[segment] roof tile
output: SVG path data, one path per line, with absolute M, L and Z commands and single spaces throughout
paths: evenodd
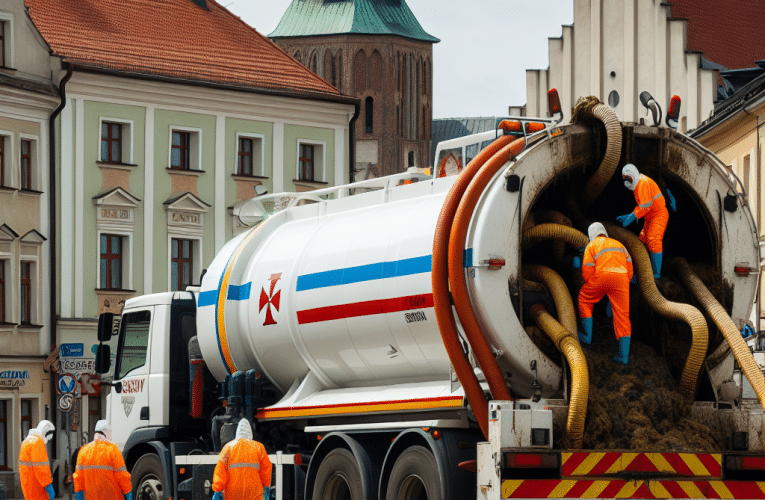
M 343 100 L 351 100 L 291 57 L 269 40 L 213 0 L 207 0 L 208 9 L 201 8 L 190 0 L 24 0 L 32 20 L 55 54 L 76 65 L 92 68 L 229 86 L 300 96 L 313 96 Z

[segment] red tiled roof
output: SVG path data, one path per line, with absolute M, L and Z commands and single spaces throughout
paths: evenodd
M 207 0 L 208 9 L 201 8 L 190 0 L 24 0 L 33 22 L 54 53 L 79 67 L 114 71 L 245 88 L 262 91 L 346 101 L 352 101 L 291 57 L 264 36 L 212 0 Z
M 703 52 L 706 59 L 732 69 L 750 68 L 755 66 L 755 61 L 765 59 L 765 7 L 762 0 L 726 0 L 722 2 L 691 0 L 670 0 L 673 17 L 688 18 L 688 50 Z

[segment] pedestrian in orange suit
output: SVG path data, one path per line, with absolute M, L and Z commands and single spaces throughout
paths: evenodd
M 77 457 L 76 471 L 74 475 L 74 487 L 77 500 L 124 500 L 132 500 L 132 492 L 131 475 L 127 470 L 121 453 L 115 444 L 111 443 L 112 433 L 111 428 L 106 420 L 99 420 L 96 424 L 94 431 L 94 440 L 81 448 Z
M 644 174 L 640 174 L 636 166 L 632 164 L 628 164 L 623 167 L 622 173 L 625 186 L 633 192 L 637 205 L 632 213 L 617 217 L 617 221 L 626 227 L 640 218 L 645 218 L 645 224 L 639 236 L 640 240 L 648 247 L 654 278 L 658 279 L 661 274 L 661 270 L 663 254 L 663 237 L 668 223 L 669 217 L 665 199 L 658 185 L 650 178 Z M 676 200 L 669 190 L 667 190 L 670 206 L 674 212 L 676 208 Z
M 41 420 L 36 428 L 30 429 L 28 434 L 22 443 L 19 458 L 19 470 L 21 486 L 24 498 L 28 500 L 52 500 L 55 496 L 46 445 L 56 429 L 53 423 L 47 420 Z
M 629 317 L 629 283 L 633 275 L 632 259 L 626 249 L 619 241 L 609 238 L 602 223 L 592 223 L 588 229 L 590 243 L 586 246 L 581 263 L 583 276 L 585 283 L 578 294 L 578 308 L 584 332 L 579 332 L 579 340 L 586 345 L 592 342 L 593 314 L 593 306 L 607 294 L 613 311 L 614 330 L 620 346 L 614 361 L 627 365 L 631 335 L 631 325 Z
M 214 492 L 212 500 L 269 500 L 272 464 L 262 443 L 252 440 L 252 430 L 250 424 L 246 419 L 241 419 L 238 425 L 235 439 L 224 446 L 220 453 L 214 472 L 212 488 Z

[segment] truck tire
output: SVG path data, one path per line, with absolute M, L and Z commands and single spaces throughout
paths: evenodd
M 391 471 L 386 494 L 386 500 L 440 500 L 442 496 L 438 465 L 434 456 L 429 450 L 421 446 L 412 446 L 404 451 L 395 462 Z
M 140 458 L 135 464 L 131 473 L 131 479 L 134 500 L 164 500 L 164 487 L 163 483 L 164 477 L 162 465 L 159 456 L 152 454 L 147 454 Z
M 330 452 L 322 461 L 318 469 L 314 484 L 312 500 L 362 500 L 362 481 L 358 465 L 352 453 L 345 449 L 339 448 Z

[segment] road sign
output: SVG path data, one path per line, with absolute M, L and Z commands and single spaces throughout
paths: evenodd
M 74 394 L 70 393 L 66 393 L 64 394 L 60 394 L 58 398 L 58 409 L 63 412 L 68 413 L 73 409 L 74 405 Z
M 68 373 L 58 375 L 57 380 L 56 386 L 58 394 L 63 394 L 72 393 L 76 390 L 77 386 L 77 381 L 73 375 Z

